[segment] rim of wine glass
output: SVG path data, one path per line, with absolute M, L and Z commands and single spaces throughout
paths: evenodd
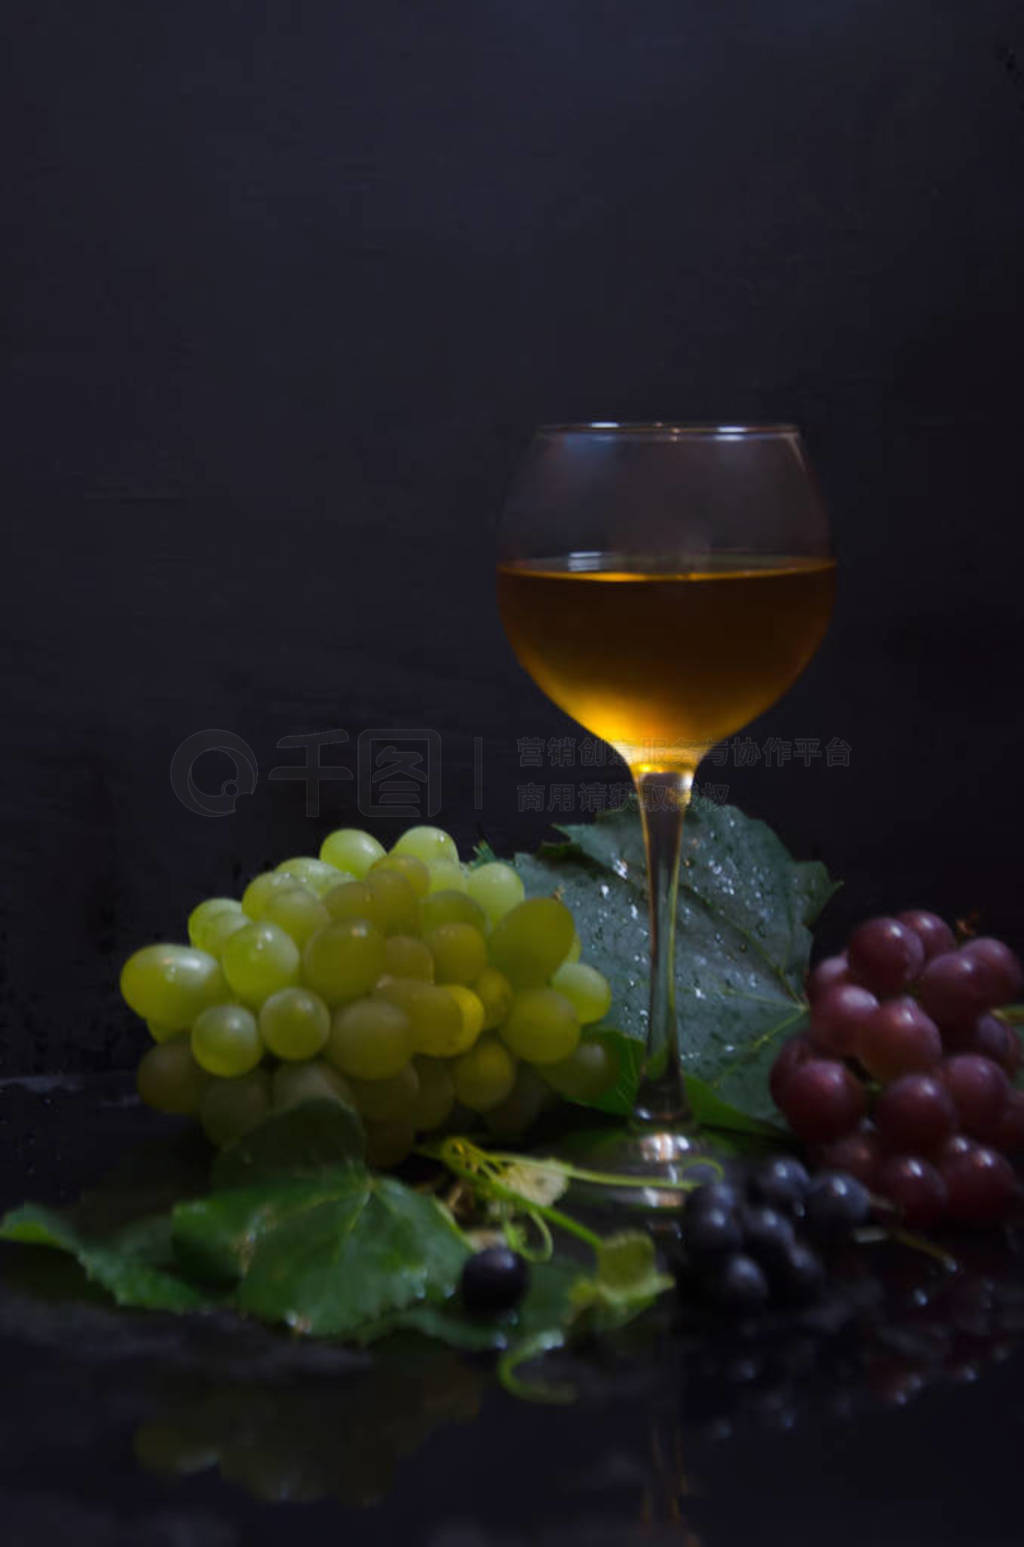
M 541 424 L 536 433 L 583 434 L 603 433 L 610 434 L 655 434 L 712 438 L 736 438 L 748 436 L 799 436 L 801 432 L 797 424 L 785 422 L 750 424 L 725 424 L 704 422 L 645 421 L 592 421 Z

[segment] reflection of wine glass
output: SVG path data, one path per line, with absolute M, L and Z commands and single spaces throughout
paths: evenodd
M 827 627 L 835 586 L 826 515 L 797 430 L 787 425 L 710 427 L 654 423 L 565 425 L 541 429 L 531 444 L 507 503 L 501 529 L 498 596 L 503 624 L 520 662 L 552 700 L 619 751 L 629 765 L 638 795 L 645 836 L 650 894 L 651 972 L 647 1052 L 632 1137 L 605 1165 L 656 1177 L 672 1175 L 672 1161 L 698 1152 L 682 1080 L 674 995 L 674 931 L 682 822 L 697 765 L 706 751 L 771 706 L 811 659 Z

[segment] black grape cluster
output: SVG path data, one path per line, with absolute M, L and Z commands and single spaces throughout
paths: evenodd
M 784 1043 L 770 1076 L 773 1099 L 816 1163 L 845 1170 L 898 1207 L 908 1223 L 983 1225 L 1004 1220 L 1019 1197 L 1016 1174 L 1006 1157 L 1024 1150 L 1024 1094 L 1010 1085 L 1021 1064 L 1021 1043 L 1013 1028 L 994 1012 L 1021 992 L 1021 964 L 1003 941 L 977 937 L 958 947 L 947 924 L 931 912 L 913 911 L 869 920 L 852 932 L 846 952 L 822 961 L 808 977 L 809 1031 Z
M 778 1156 L 755 1169 L 745 1187 L 726 1181 L 708 1183 L 694 1189 L 686 1200 L 682 1225 L 682 1258 L 679 1275 L 680 1292 L 696 1291 L 702 1298 L 725 1308 L 754 1310 L 770 1302 L 783 1305 L 805 1304 L 819 1297 L 825 1287 L 826 1267 L 818 1247 L 840 1241 L 869 1218 L 871 1203 L 867 1188 L 855 1177 L 836 1171 L 823 1171 L 811 1178 L 799 1160 Z

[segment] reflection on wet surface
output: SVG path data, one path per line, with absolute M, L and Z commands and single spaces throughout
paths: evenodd
M 798 1315 L 770 1315 L 737 1323 L 666 1300 L 653 1315 L 612 1338 L 531 1367 L 531 1380 L 573 1384 L 578 1398 L 570 1409 L 514 1402 L 495 1385 L 492 1361 L 415 1340 L 382 1344 L 371 1353 L 304 1341 L 223 1315 L 185 1319 L 116 1310 L 63 1256 L 8 1246 L 0 1254 L 0 1334 L 9 1400 L 0 1407 L 0 1498 L 13 1547 L 56 1539 L 230 1547 L 274 1539 L 294 1521 L 304 1540 L 410 1544 L 675 1542 L 728 1547 L 734 1543 L 1001 1542 L 1016 1535 L 1016 1461 L 1024 1428 L 1024 1258 L 1011 1234 L 965 1242 L 956 1274 L 924 1254 L 889 1245 L 845 1250 L 834 1263 L 834 1289 L 824 1303 Z M 2 1094 L 0 1116 L 11 1154 L 31 1159 L 5 1176 L 5 1207 L 27 1195 L 55 1202 L 75 1152 L 78 1180 L 97 1178 L 114 1160 L 118 1185 L 95 1188 L 86 1203 L 93 1219 L 139 1206 L 190 1174 L 201 1184 L 201 1154 L 168 1133 L 139 1144 L 149 1125 L 127 1106 L 98 1106 L 95 1094 Z

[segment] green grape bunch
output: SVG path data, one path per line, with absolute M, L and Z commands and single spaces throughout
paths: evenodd
M 152 1043 L 139 1062 L 137 1081 L 142 1101 L 162 1112 L 197 1118 L 213 1145 L 230 1144 L 271 1114 L 313 1099 L 334 1099 L 357 1109 L 365 1126 L 370 1164 L 399 1164 L 421 1135 L 478 1118 L 502 1137 L 520 1135 L 554 1099 L 593 1100 L 615 1080 L 613 1061 L 603 1041 L 587 1032 L 610 1010 L 611 988 L 598 969 L 580 960 L 580 942 L 570 910 L 554 896 L 527 898 L 518 871 L 501 861 L 465 865 L 451 836 L 436 826 L 414 826 L 387 851 L 367 832 L 345 827 L 327 835 L 317 856 L 297 856 L 251 879 L 240 898 L 211 897 L 197 904 L 187 921 L 188 944 L 145 945 L 126 961 L 119 981 L 124 1001 L 146 1023 Z

